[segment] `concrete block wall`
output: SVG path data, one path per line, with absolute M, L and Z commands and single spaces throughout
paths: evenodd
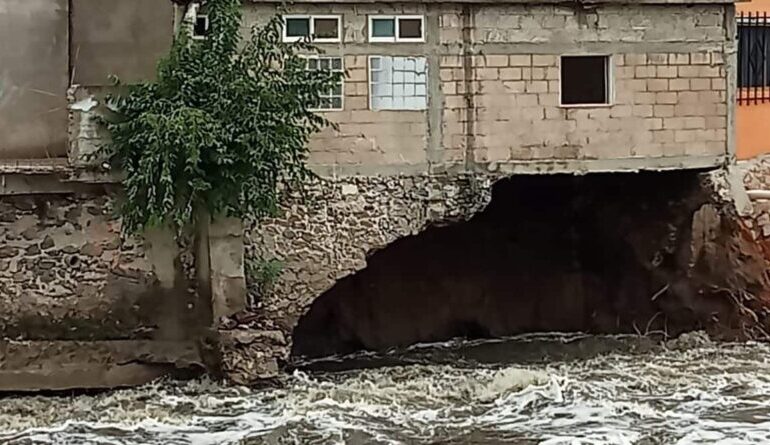
M 342 56 L 347 70 L 344 110 L 325 113 L 340 129 L 327 129 L 311 141 L 311 161 L 320 174 L 385 174 L 457 171 L 565 172 L 710 167 L 720 165 L 733 153 L 731 80 L 736 68 L 729 55 L 733 51 L 732 6 L 716 2 L 708 4 L 609 4 L 588 8 L 565 5 L 508 3 L 504 4 L 292 4 L 288 13 L 342 15 L 343 42 L 319 45 L 329 56 Z M 370 111 L 368 61 L 370 55 L 422 56 L 427 58 L 429 103 L 426 111 Z M 559 56 L 574 54 L 611 55 L 613 100 L 609 106 L 571 108 L 559 106 Z M 425 43 L 368 43 L 367 38 L 367 16 L 382 14 L 425 14 Z M 276 11 L 273 4 L 247 4 L 244 27 L 262 23 Z
M 565 108 L 559 105 L 559 56 L 550 54 L 485 55 L 473 57 L 470 83 L 465 79 L 464 58 L 448 55 L 442 58 L 441 73 L 445 114 L 473 116 L 474 123 L 473 162 L 488 163 L 529 160 L 572 159 L 602 159 L 718 155 L 725 153 L 727 137 L 727 97 L 724 66 L 721 55 L 707 52 L 688 53 L 628 53 L 611 56 L 614 97 L 609 106 Z M 444 147 L 459 150 L 465 148 L 466 123 L 456 118 L 444 125 Z M 464 87 L 473 90 L 473 107 L 469 109 L 461 92 Z

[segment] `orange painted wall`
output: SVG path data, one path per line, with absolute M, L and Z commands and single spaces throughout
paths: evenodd
M 738 105 L 736 113 L 736 150 L 738 159 L 748 159 L 760 155 L 770 153 L 770 103 L 752 105 Z M 748 2 L 737 3 L 737 12 L 766 12 L 770 15 L 770 0 L 753 0 Z

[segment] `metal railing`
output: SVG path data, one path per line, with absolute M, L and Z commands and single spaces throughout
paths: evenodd
M 767 12 L 742 12 L 737 15 L 738 33 L 738 83 L 737 100 L 739 104 L 748 105 L 770 102 L 770 46 L 770 26 Z

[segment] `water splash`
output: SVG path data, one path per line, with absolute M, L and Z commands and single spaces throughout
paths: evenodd
M 335 372 L 294 371 L 280 389 L 260 390 L 225 386 L 206 380 L 180 383 L 163 381 L 137 389 L 71 397 L 25 397 L 0 399 L 0 442 L 16 444 L 208 444 L 311 443 L 324 444 L 499 443 L 555 445 L 762 444 L 770 442 L 770 347 L 762 344 L 703 344 L 691 349 L 645 348 L 607 353 L 605 347 L 598 348 L 599 354 L 586 357 L 587 346 L 603 344 L 598 337 L 529 337 L 503 341 L 423 346 L 389 354 L 417 364 Z M 542 353 L 542 360 L 519 360 L 508 349 L 523 350 L 534 343 Z M 506 358 L 494 364 L 496 356 L 477 361 L 480 346 Z M 547 352 L 557 349 L 559 360 L 552 359 Z M 565 344 L 574 350 L 572 355 L 564 353 Z M 618 338 L 604 338 L 615 345 Z

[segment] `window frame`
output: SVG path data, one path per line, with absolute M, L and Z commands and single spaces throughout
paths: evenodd
M 300 55 L 300 57 L 306 60 L 315 59 L 315 60 L 326 59 L 340 59 L 340 71 L 343 75 L 340 80 L 341 90 L 340 97 L 341 101 L 340 102 L 341 106 L 338 108 L 310 108 L 307 110 L 315 113 L 322 112 L 335 112 L 344 111 L 345 107 L 345 61 L 344 56 L 340 55 L 313 54 L 311 55 Z M 329 96 L 332 98 L 335 96 Z
M 558 58 L 558 62 L 559 102 L 559 107 L 564 108 L 600 108 L 613 106 L 615 101 L 614 68 L 614 58 L 613 54 L 603 53 L 575 53 L 571 54 L 561 54 Z M 606 102 L 602 103 L 586 103 L 572 104 L 563 102 L 563 93 L 562 62 L 564 57 L 603 57 L 605 61 Z
M 754 42 L 749 42 L 743 45 L 740 43 L 742 31 L 745 29 L 747 34 L 751 35 L 750 29 L 754 28 L 763 30 L 770 33 L 770 23 L 758 20 L 753 23 L 749 20 L 738 18 L 736 30 L 738 37 L 738 48 L 736 52 L 738 53 L 738 66 L 735 71 L 739 71 L 737 78 L 736 85 L 738 89 L 753 89 L 766 88 L 770 87 L 770 38 L 765 42 L 766 46 L 764 50 L 762 69 L 762 75 L 761 77 L 763 85 L 756 82 L 752 85 L 750 81 L 754 78 L 753 73 L 747 75 L 742 72 L 744 61 L 743 57 L 745 57 L 745 65 L 750 66 L 754 53 L 751 46 Z M 748 85 L 742 84 L 744 80 L 749 81 Z M 748 49 L 748 53 L 744 53 L 743 49 Z M 758 36 L 754 35 L 755 39 Z
M 368 30 L 368 42 L 375 43 L 424 43 L 426 34 L 425 25 L 425 15 L 369 15 L 367 20 Z M 417 38 L 400 38 L 400 19 L 413 20 L 419 19 L 421 23 L 421 37 Z M 394 20 L 394 37 L 377 37 L 373 36 L 373 20 L 389 20 Z
M 282 17 L 282 41 L 285 43 L 289 43 L 302 41 L 305 37 L 300 36 L 298 37 L 287 35 L 288 28 L 286 24 L 288 19 L 307 19 L 309 23 L 308 25 L 309 33 L 309 41 L 315 43 L 338 43 L 342 42 L 342 15 L 336 14 L 324 14 L 320 15 L 312 14 L 284 14 Z M 335 38 L 315 38 L 315 19 L 335 19 L 337 22 L 337 30 L 338 36 Z
M 205 18 L 205 27 L 207 34 L 211 28 L 210 29 L 211 23 L 208 14 L 202 13 L 196 13 L 195 18 L 196 22 L 200 18 Z M 191 35 L 193 40 L 206 40 L 208 37 L 208 35 L 196 35 L 195 30 L 197 24 L 193 23 Z
M 382 111 L 386 112 L 390 111 L 401 112 L 424 112 L 429 109 L 428 72 L 430 68 L 428 64 L 428 58 L 425 56 L 403 55 L 388 55 L 377 54 L 367 56 L 367 78 L 368 98 L 369 111 L 381 112 Z M 422 74 L 425 78 L 425 95 L 421 96 L 415 95 L 410 97 L 425 97 L 425 105 L 420 108 L 376 108 L 373 106 L 374 92 L 374 83 L 371 77 L 372 69 L 372 59 L 375 58 L 416 58 L 414 59 L 421 58 L 425 60 L 425 72 Z M 415 87 L 418 85 L 415 81 Z M 390 97 L 394 97 L 392 93 Z M 379 69 L 381 72 L 382 68 Z

